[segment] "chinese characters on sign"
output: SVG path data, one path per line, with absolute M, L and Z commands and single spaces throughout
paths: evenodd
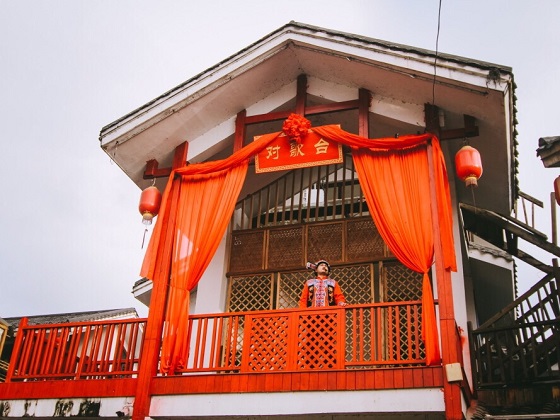
M 290 142 L 285 135 L 281 135 L 272 143 L 255 157 L 255 165 L 257 173 L 287 170 L 291 169 L 339 163 L 343 162 L 342 146 L 335 142 L 324 139 L 312 131 L 309 132 L 302 143 Z

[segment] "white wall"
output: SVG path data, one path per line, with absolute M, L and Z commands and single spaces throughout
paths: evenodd
M 319 413 L 405 413 L 409 412 L 432 413 L 443 413 L 445 409 L 443 393 L 438 387 L 429 389 L 397 390 L 358 391 L 288 392 L 224 394 L 205 394 L 153 396 L 149 417 L 156 418 L 160 417 L 203 416 L 234 416 L 299 415 Z
M 198 288 L 191 304 L 191 313 L 204 314 L 220 313 L 225 311 L 225 306 L 227 287 L 226 275 L 227 251 L 227 242 L 228 232 L 225 233 L 213 258 L 198 284 Z

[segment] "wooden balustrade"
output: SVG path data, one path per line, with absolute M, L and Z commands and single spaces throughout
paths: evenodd
M 190 350 L 187 364 L 179 375 L 211 373 L 301 372 L 319 370 L 339 370 L 423 366 L 425 362 L 423 345 L 421 339 L 421 301 L 410 301 L 327 308 L 236 312 L 217 314 L 194 314 L 189 317 Z M 24 318 L 20 324 L 6 380 L 10 382 L 37 380 L 102 379 L 135 377 L 142 351 L 143 331 L 146 323 L 144 319 L 41 325 L 29 326 Z
M 37 325 L 29 326 L 25 317 L 20 323 L 6 379 L 8 381 L 51 379 L 96 379 L 133 377 L 137 371 L 142 349 L 143 330 L 146 323 L 146 319 L 141 319 Z
M 420 335 L 421 327 L 421 301 L 410 301 L 315 309 L 294 309 L 240 312 L 208 315 L 191 315 L 189 320 L 190 352 L 186 367 L 180 373 L 186 374 L 201 372 L 232 372 L 245 373 L 283 371 L 326 370 L 421 365 L 425 363 L 424 350 Z

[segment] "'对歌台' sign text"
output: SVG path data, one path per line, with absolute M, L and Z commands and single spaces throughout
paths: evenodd
M 336 142 L 322 138 L 317 134 L 310 130 L 301 143 L 290 141 L 286 135 L 282 134 L 277 138 L 262 151 L 255 156 L 255 163 L 256 173 L 288 170 L 298 168 L 340 163 L 343 162 L 342 145 Z M 254 136 L 256 140 L 260 136 Z

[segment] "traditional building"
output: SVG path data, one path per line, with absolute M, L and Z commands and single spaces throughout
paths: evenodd
M 79 357 L 77 340 L 62 334 L 65 357 L 53 347 L 60 330 L 50 329 L 39 344 L 37 327 L 20 325 L 5 384 L 0 384 L 0 417 L 56 416 L 62 403 L 72 405 L 64 414 L 90 417 L 177 418 L 394 418 L 458 419 L 511 409 L 512 397 L 531 412 L 551 410 L 558 382 L 559 336 L 557 332 L 560 309 L 555 268 L 520 249 L 519 237 L 559 257 L 560 250 L 530 224 L 514 217 L 518 199 L 543 204 L 518 190 L 517 176 L 514 79 L 508 67 L 291 22 L 105 127 L 100 132 L 101 147 L 142 190 L 154 185 L 164 192 L 139 282 L 134 285 L 135 296 L 150 307 L 147 323 L 139 328 L 142 353 L 131 358 L 128 338 L 97 353 L 95 373 L 76 363 L 61 373 L 62 361 Z M 310 273 L 305 262 L 326 259 L 345 294 L 348 306 L 311 309 L 297 307 L 301 290 Z M 515 259 L 539 268 L 544 276 L 524 296 L 516 296 Z

